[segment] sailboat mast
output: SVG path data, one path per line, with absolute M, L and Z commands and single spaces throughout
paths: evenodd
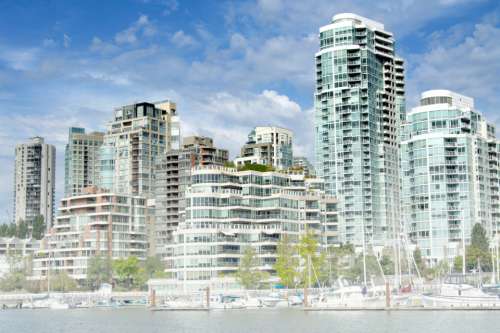
M 363 253 L 363 268 L 364 284 L 365 288 L 367 286 L 367 282 L 366 263 L 366 247 L 365 234 L 364 217 L 362 220 L 362 233 L 363 237 L 362 238 L 363 245 L 362 249 Z
M 462 258 L 462 272 L 463 276 L 465 276 L 466 270 L 466 261 L 465 244 L 465 240 L 464 221 L 462 220 Z

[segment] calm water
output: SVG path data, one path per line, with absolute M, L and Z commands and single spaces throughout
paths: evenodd
M 384 312 L 316 312 L 306 313 L 296 309 L 270 310 L 192 312 L 153 312 L 143 309 L 120 309 L 116 310 L 94 309 L 83 309 L 79 310 L 17 310 L 0 311 L 0 332 L 24 333 L 25 332 L 56 333 L 60 332 L 71 333 L 92 332 L 120 333 L 193 332 L 211 333 L 216 332 L 287 332 L 337 332 L 341 333 L 358 332 L 416 332 L 420 333 L 449 332 L 458 333 L 462 332 L 485 333 L 500 332 L 500 312 L 481 312 L 477 311 L 467 312 Z

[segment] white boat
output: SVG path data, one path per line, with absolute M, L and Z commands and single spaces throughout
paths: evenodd
M 268 296 L 263 297 L 259 297 L 263 305 L 267 307 L 276 308 L 280 308 L 286 307 L 290 306 L 288 300 L 284 297 L 282 297 L 279 293 L 273 292 L 268 295 Z
M 221 295 L 213 295 L 210 299 L 210 309 L 218 310 L 235 309 L 242 309 L 247 308 L 246 302 L 243 298 L 239 296 Z
M 56 310 L 65 310 L 70 308 L 69 304 L 62 302 L 62 300 L 53 298 L 51 298 L 50 300 L 49 298 L 48 305 L 49 309 Z
M 500 307 L 500 298 L 495 295 L 490 295 L 485 293 L 480 289 L 467 284 L 444 283 L 441 286 L 439 293 L 433 294 L 422 295 L 422 303 L 424 307 L 437 307 L 441 308 L 462 307 Z
M 336 308 L 340 307 L 345 308 L 368 308 L 385 307 L 385 293 L 375 288 L 368 289 L 357 285 L 353 286 L 344 286 L 335 290 L 332 292 L 323 294 L 315 301 L 310 303 L 312 307 L 323 308 Z
M 289 306 L 299 306 L 303 304 L 303 298 L 297 295 L 292 295 L 288 297 L 288 302 Z

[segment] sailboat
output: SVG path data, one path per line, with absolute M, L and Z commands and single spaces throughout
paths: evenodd
M 500 310 L 500 297 L 497 295 L 489 295 L 479 288 L 473 286 L 466 281 L 466 264 L 465 241 L 465 234 L 463 226 L 462 229 L 462 274 L 457 274 L 449 275 L 440 286 L 439 294 L 426 294 L 422 295 L 422 302 L 424 307 L 441 307 L 450 308 L 454 307 L 463 308 L 493 308 L 498 307 Z M 478 266 L 478 271 L 481 276 L 481 266 L 479 261 Z

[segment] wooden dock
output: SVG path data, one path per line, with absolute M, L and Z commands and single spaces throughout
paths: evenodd
M 153 311 L 210 311 L 210 309 L 206 307 L 151 307 L 150 310 Z

